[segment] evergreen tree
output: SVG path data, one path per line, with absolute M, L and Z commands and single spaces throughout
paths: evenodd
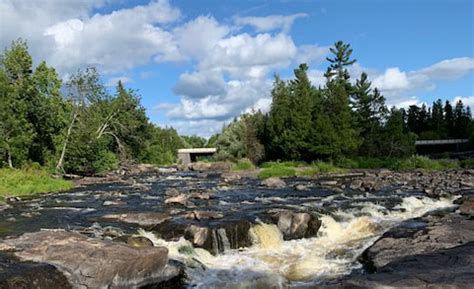
M 381 151 L 381 155 L 391 158 L 392 157 L 406 157 L 411 155 L 415 153 L 415 143 L 416 137 L 413 133 L 407 132 L 404 129 L 403 116 L 401 111 L 396 109 L 397 108 L 392 108 L 386 123 L 384 129 L 381 139 L 381 145 L 380 147 Z
M 32 88 L 30 79 L 32 63 L 31 55 L 29 55 L 26 41 L 20 40 L 13 42 L 10 48 L 5 50 L 0 62 L 0 151 L 5 162 L 11 167 L 21 164 L 27 161 L 28 153 L 29 148 L 34 137 L 34 131 L 27 117 L 28 113 L 28 94 Z
M 444 107 L 445 130 L 446 132 L 447 137 L 450 138 L 454 137 L 454 118 L 453 109 L 449 101 L 446 101 Z
M 437 138 L 441 139 L 446 137 L 446 133 L 445 128 L 446 127 L 445 122 L 443 110 L 443 104 L 441 99 L 436 100 L 438 101 L 433 102 L 433 104 L 431 112 L 430 125 L 429 124 L 430 129 L 434 132 L 437 137 Z

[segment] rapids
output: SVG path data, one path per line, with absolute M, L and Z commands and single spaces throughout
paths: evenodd
M 386 231 L 400 223 L 421 216 L 430 211 L 451 208 L 454 199 L 431 199 L 416 191 L 402 191 L 395 187 L 372 193 L 363 193 L 345 189 L 329 189 L 313 185 L 311 179 L 287 179 L 288 187 L 280 189 L 271 189 L 259 186 L 258 180 L 243 179 L 232 185 L 222 184 L 219 174 L 178 173 L 166 176 L 140 175 L 124 183 L 92 185 L 62 193 L 44 196 L 40 198 L 22 201 L 0 210 L 0 238 L 46 229 L 59 228 L 86 233 L 95 237 L 112 239 L 111 232 L 117 235 L 134 234 L 148 238 L 157 246 L 168 247 L 170 258 L 183 262 L 186 266 L 189 288 L 307 288 L 355 272 L 359 272 L 363 269 L 357 259 L 359 255 Z M 311 211 L 323 222 L 316 237 L 285 241 L 280 231 L 274 224 L 266 223 L 261 218 L 268 210 L 281 208 Z M 169 188 L 176 188 L 182 191 L 200 190 L 212 193 L 213 197 L 208 200 L 192 200 L 199 210 L 219 211 L 225 214 L 223 219 L 198 221 L 182 218 L 183 214 L 192 209 L 164 204 L 164 192 Z M 178 233 L 167 236 L 163 233 L 170 232 L 190 223 L 214 227 L 212 239 L 224 251 L 217 254 L 195 247 Z M 140 228 L 136 225 L 104 220 L 100 217 L 109 214 L 120 214 L 130 212 L 162 212 L 173 216 L 166 224 L 151 228 Z M 231 224 L 237 220 L 245 220 L 252 224 L 249 230 L 250 246 L 231 250 L 231 238 L 222 226 Z M 302 192 L 292 189 L 297 183 L 306 185 L 311 189 Z M 118 201 L 114 206 L 105 205 L 107 201 Z M 99 230 L 106 233 L 97 234 Z
M 284 241 L 281 233 L 275 225 L 262 223 L 254 225 L 250 230 L 253 241 L 252 247 L 237 250 L 231 250 L 219 255 L 215 256 L 203 249 L 193 248 L 191 243 L 182 238 L 176 242 L 168 242 L 158 238 L 151 232 L 139 229 L 137 235 L 147 237 L 157 246 L 164 246 L 170 249 L 170 257 L 185 263 L 187 267 L 187 273 L 190 278 L 190 287 L 195 288 L 309 288 L 315 285 L 361 269 L 361 265 L 357 261 L 357 257 L 381 235 L 387 230 L 403 221 L 419 217 L 430 211 L 451 208 L 454 198 L 436 200 L 426 197 L 409 196 L 402 199 L 400 203 L 389 210 L 372 203 L 368 203 L 359 209 L 352 209 L 334 212 L 333 216 L 321 214 L 322 225 L 317 237 L 297 240 Z

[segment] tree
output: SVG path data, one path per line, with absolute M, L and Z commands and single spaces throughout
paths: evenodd
M 436 100 L 438 101 L 433 102 L 429 127 L 437 136 L 437 138 L 441 139 L 446 137 L 446 132 L 445 128 L 446 128 L 444 115 L 443 108 L 443 104 L 441 99 Z
M 459 100 L 456 104 L 453 115 L 454 121 L 454 125 L 453 130 L 454 128 L 453 136 L 457 138 L 467 138 L 468 136 L 468 128 L 472 117 L 469 108 L 466 108 L 461 100 Z
M 381 143 L 380 147 L 381 151 L 381 155 L 388 157 L 406 157 L 412 155 L 415 151 L 415 144 L 416 136 L 412 133 L 404 131 L 403 116 L 399 109 L 398 111 L 396 108 L 392 108 L 390 114 L 384 127 L 384 129 L 381 139 L 380 137 Z
M 446 101 L 444 106 L 444 110 L 445 130 L 448 138 L 449 137 L 453 137 L 454 135 L 454 118 L 453 109 L 449 101 Z
M 15 164 L 21 164 L 27 160 L 28 150 L 34 136 L 34 132 L 27 117 L 28 109 L 27 98 L 28 100 L 28 93 L 31 89 L 31 83 L 30 79 L 32 62 L 31 56 L 29 55 L 26 42 L 21 39 L 12 43 L 10 48 L 5 50 L 0 62 L 0 151 L 9 167 L 13 168 Z
M 289 89 L 285 81 L 281 80 L 279 77 L 275 76 L 272 92 L 272 102 L 269 114 L 267 126 L 268 142 L 266 151 L 267 151 L 270 158 L 281 158 L 284 154 L 283 150 L 284 144 L 283 136 L 288 127 L 290 120 L 290 94 Z

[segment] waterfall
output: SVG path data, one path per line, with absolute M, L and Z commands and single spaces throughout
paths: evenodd
M 254 226 L 250 229 L 250 235 L 252 239 L 254 244 L 256 244 L 262 248 L 268 249 L 272 249 L 277 248 L 281 246 L 283 242 L 283 238 L 282 234 L 276 225 L 270 224 L 261 223 Z

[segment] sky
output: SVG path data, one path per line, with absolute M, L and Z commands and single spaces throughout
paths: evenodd
M 81 68 L 96 66 L 102 76 L 102 81 L 112 93 L 118 80 L 122 80 L 127 87 L 137 90 L 150 120 L 157 125 L 175 127 L 180 134 L 208 136 L 220 132 L 223 125 L 242 113 L 255 109 L 268 110 L 271 102 L 270 95 L 274 74 L 286 79 L 292 78 L 293 69 L 301 63 L 306 63 L 310 66 L 309 77 L 315 86 L 324 85 L 323 74 L 328 64 L 325 58 L 330 56 L 329 49 L 339 39 L 351 45 L 356 63 L 349 70 L 354 81 L 365 70 L 375 87 L 379 88 L 387 99 L 387 104 L 405 107 L 412 104 L 430 103 L 439 98 L 455 101 L 461 99 L 467 105 L 474 106 L 474 0 L 468 0 L 313 0 L 283 0 L 279 1 L 247 0 L 0 0 L 0 47 L 7 48 L 12 41 L 21 37 L 27 41 L 36 65 L 42 60 L 55 67 L 63 80 Z

